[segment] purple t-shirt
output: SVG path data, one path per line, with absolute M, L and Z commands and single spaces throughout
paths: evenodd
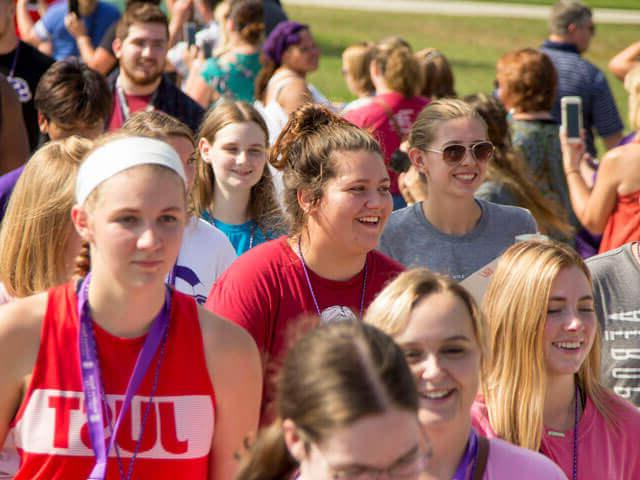
M 0 177 L 0 221 L 3 219 L 9 199 L 17 182 L 25 167 L 25 164 L 16 169 L 9 172 L 1 176 Z

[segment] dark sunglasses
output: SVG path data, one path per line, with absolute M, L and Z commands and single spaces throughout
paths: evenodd
M 472 155 L 475 160 L 482 163 L 487 162 L 492 158 L 495 149 L 493 144 L 488 141 L 482 141 L 468 146 L 460 144 L 452 144 L 448 145 L 442 149 L 425 149 L 425 151 L 433 152 L 442 154 L 442 158 L 444 162 L 451 166 L 457 165 L 459 163 L 463 160 L 468 150 L 470 150 Z

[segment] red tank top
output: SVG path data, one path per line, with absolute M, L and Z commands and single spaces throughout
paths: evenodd
M 626 195 L 618 197 L 616 205 L 609 218 L 606 225 L 600 247 L 599 253 L 605 252 L 616 248 L 629 242 L 640 240 L 640 190 Z
M 47 310 L 43 321 L 39 351 L 32 378 L 24 399 L 11 425 L 15 443 L 21 456 L 21 465 L 15 480 L 31 479 L 86 479 L 96 461 L 89 441 L 79 360 L 77 298 L 72 282 L 49 290 Z M 206 479 L 214 428 L 215 395 L 207 369 L 197 309 L 193 299 L 175 291 L 172 297 L 171 321 L 159 374 L 158 384 L 141 439 L 131 479 L 173 480 L 179 478 Z M 104 389 L 110 410 L 120 410 L 125 391 L 145 337 L 125 339 L 113 336 L 94 323 L 94 329 Z M 123 421 L 117 439 L 125 476 L 140 435 L 141 419 L 151 393 L 160 347 Z M 120 479 L 118 462 L 113 448 L 108 459 L 107 480 Z

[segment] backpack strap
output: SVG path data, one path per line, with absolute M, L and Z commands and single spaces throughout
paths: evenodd
M 473 480 L 482 480 L 486 468 L 489 452 L 489 440 L 485 437 L 478 435 L 478 451 L 477 462 L 474 471 Z

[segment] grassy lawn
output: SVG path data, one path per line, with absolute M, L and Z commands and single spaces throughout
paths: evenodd
M 639 0 L 583 0 L 583 3 L 593 8 L 625 9 L 636 9 L 640 8 Z M 553 5 L 557 0 L 470 0 L 476 2 L 480 2 L 487 1 L 503 3 L 514 3 L 532 5 Z
M 547 34 L 546 22 L 542 20 L 434 16 L 425 14 L 415 14 L 370 12 L 303 7 L 294 7 L 288 4 L 287 11 L 291 18 L 309 24 L 322 50 L 320 70 L 311 76 L 311 81 L 328 97 L 335 100 L 347 100 L 351 98 L 341 75 L 341 53 L 346 46 L 357 41 L 368 40 L 374 41 L 389 35 L 400 34 L 410 42 L 415 50 L 427 47 L 435 47 L 441 50 L 452 63 L 456 80 L 456 87 L 459 95 L 492 91 L 495 74 L 495 63 L 502 54 L 514 49 L 530 46 L 537 47 Z M 638 25 L 606 25 L 598 25 L 597 34 L 587 55 L 589 60 L 603 69 L 614 54 L 638 38 Z M 627 110 L 626 94 L 620 81 L 606 74 L 626 125 Z

